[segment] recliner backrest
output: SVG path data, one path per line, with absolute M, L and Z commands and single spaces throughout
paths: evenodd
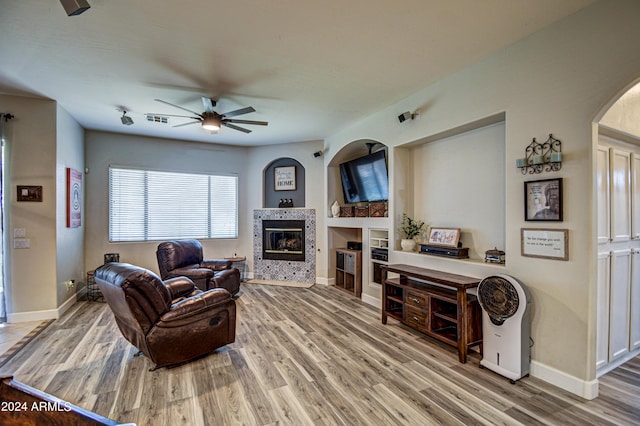
M 95 277 L 105 298 L 109 304 L 121 329 L 124 327 L 130 330 L 134 326 L 133 321 L 138 324 L 142 333 L 146 334 L 162 315 L 170 309 L 172 300 L 169 290 L 155 273 L 146 269 L 126 263 L 107 263 L 96 270 Z
M 167 277 L 168 273 L 174 269 L 189 265 L 200 264 L 203 259 L 203 249 L 201 243 L 197 240 L 191 238 L 186 240 L 179 240 L 167 241 L 159 244 L 156 253 L 161 276 L 164 280 Z

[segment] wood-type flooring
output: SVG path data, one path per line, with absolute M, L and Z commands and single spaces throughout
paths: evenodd
M 132 357 L 137 350 L 123 339 L 105 303 L 79 302 L 59 320 L 52 324 L 0 369 L 1 373 L 70 402 L 121 422 L 134 422 L 141 426 L 173 425 L 432 425 L 640 425 L 640 361 L 636 359 L 600 379 L 600 397 L 587 401 L 533 377 L 524 378 L 513 385 L 506 379 L 486 369 L 479 369 L 479 355 L 473 353 L 466 364 L 459 363 L 455 348 L 443 345 L 392 320 L 386 326 L 381 324 L 379 311 L 339 289 L 317 285 L 309 289 L 244 284 L 237 304 L 237 337 L 235 342 L 202 359 L 174 368 L 150 371 L 151 363 L 143 357 Z

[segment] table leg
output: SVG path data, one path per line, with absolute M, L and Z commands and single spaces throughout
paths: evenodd
M 466 289 L 458 289 L 457 292 L 457 338 L 459 357 L 459 361 L 462 363 L 466 363 L 467 359 L 468 345 L 468 332 L 467 325 L 468 321 L 467 302 L 467 296 Z

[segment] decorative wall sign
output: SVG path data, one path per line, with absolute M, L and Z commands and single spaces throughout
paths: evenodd
M 525 201 L 525 221 L 563 221 L 562 206 L 562 177 L 553 179 L 530 181 L 524 183 Z
M 82 173 L 71 168 L 67 168 L 67 228 L 77 228 L 81 226 L 82 204 Z
M 568 229 L 533 229 L 521 228 L 521 256 L 561 260 L 568 260 Z
M 42 192 L 43 186 L 31 186 L 17 185 L 17 201 L 21 202 L 26 201 L 38 202 L 42 202 Z
M 296 190 L 296 170 L 295 166 L 289 166 L 285 167 L 274 167 L 274 173 L 275 191 L 283 191 Z

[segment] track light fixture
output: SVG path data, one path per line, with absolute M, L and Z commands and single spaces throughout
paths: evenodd
M 75 16 L 80 14 L 90 8 L 90 6 L 86 0 L 60 0 L 60 1 L 66 12 L 68 16 Z
M 121 121 L 123 125 L 127 125 L 128 126 L 134 124 L 134 122 L 132 118 L 128 116 L 126 116 L 126 110 L 122 110 L 123 114 L 122 118 L 121 116 Z

